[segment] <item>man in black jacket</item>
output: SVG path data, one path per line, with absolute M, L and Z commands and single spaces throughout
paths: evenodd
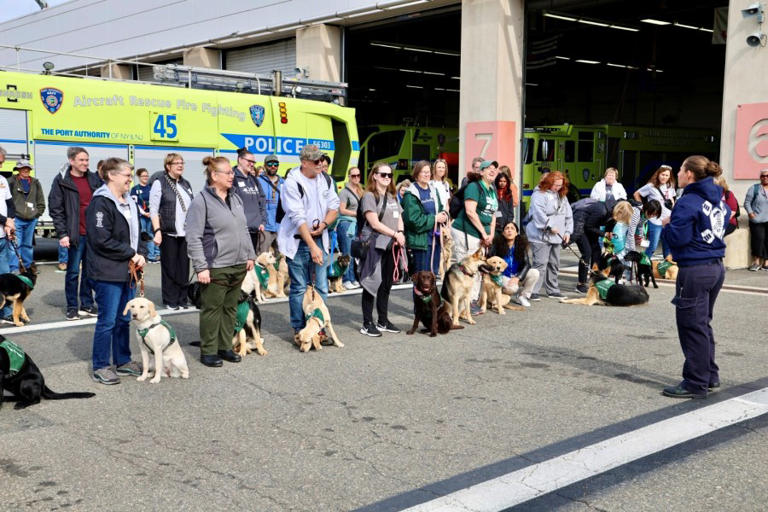
M 88 153 L 83 147 L 69 147 L 66 153 L 70 164 L 55 177 L 50 190 L 48 201 L 50 214 L 59 239 L 59 245 L 68 249 L 68 260 L 65 281 L 65 290 L 67 305 L 66 320 L 76 320 L 81 316 L 96 316 L 96 308 L 94 304 L 93 291 L 88 281 L 86 259 L 86 245 L 85 212 L 91 200 L 93 193 L 102 183 L 97 174 L 88 171 L 89 159 Z
M 254 250 L 257 256 L 266 250 L 264 229 L 266 221 L 266 198 L 259 184 L 259 180 L 253 173 L 254 165 L 256 161 L 254 155 L 245 148 L 240 148 L 238 152 L 237 165 L 233 170 L 235 174 L 233 188 L 242 201 L 248 228 Z

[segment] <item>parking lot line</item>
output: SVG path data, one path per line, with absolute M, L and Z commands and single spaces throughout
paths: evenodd
M 652 424 L 647 426 L 521 469 L 406 509 L 413 512 L 439 511 L 444 512 L 491 512 L 500 511 L 619 467 L 626 464 L 688 441 L 759 416 L 768 412 L 768 387 Z

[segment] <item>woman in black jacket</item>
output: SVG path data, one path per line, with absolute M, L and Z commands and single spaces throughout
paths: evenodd
M 578 268 L 578 282 L 575 290 L 583 294 L 587 292 L 588 265 L 595 263 L 601 254 L 599 240 L 603 232 L 603 228 L 611 218 L 611 213 L 605 203 L 592 198 L 586 198 L 575 202 L 572 206 L 574 227 L 571 239 L 577 244 L 581 257 Z
M 123 313 L 127 302 L 135 296 L 135 288 L 130 280 L 129 263 L 133 262 L 139 269 L 145 265 L 144 255 L 139 254 L 140 240 L 139 214 L 137 205 L 130 197 L 133 175 L 131 166 L 126 160 L 111 158 L 106 161 L 102 170 L 106 183 L 94 192 L 92 200 L 86 212 L 86 225 L 88 234 L 87 253 L 87 270 L 94 289 L 98 306 L 98 316 L 93 339 L 93 380 L 106 385 L 119 384 L 119 375 L 140 376 L 141 366 L 131 360 L 129 323 L 130 315 Z M 116 368 L 112 370 L 110 354 Z
M 539 271 L 531 266 L 531 259 L 528 239 L 524 233 L 519 232 L 517 225 L 513 222 L 508 222 L 503 228 L 500 234 L 496 236 L 493 248 L 493 255 L 503 258 L 508 265 L 501 278 L 502 282 L 502 292 L 508 295 L 516 296 L 517 302 L 526 307 L 530 307 L 530 299 L 533 287 L 539 278 Z
M 501 233 L 507 224 L 514 221 L 515 199 L 509 176 L 500 171 L 495 180 L 495 184 L 498 201 L 498 209 L 496 212 L 496 232 Z

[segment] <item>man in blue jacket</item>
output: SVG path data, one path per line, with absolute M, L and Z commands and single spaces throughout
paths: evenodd
M 265 198 L 265 205 L 266 221 L 264 227 L 264 241 L 262 246 L 265 250 L 275 244 L 279 228 L 279 224 L 276 220 L 276 215 L 284 180 L 282 177 L 278 176 L 279 162 L 278 158 L 274 153 L 266 157 L 264 161 L 266 172 L 261 174 L 258 179 Z

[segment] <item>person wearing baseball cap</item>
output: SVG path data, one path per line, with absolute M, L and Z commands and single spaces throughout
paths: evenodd
M 278 175 L 279 165 L 279 160 L 276 154 L 270 154 L 264 160 L 265 172 L 259 175 L 258 180 L 265 198 L 265 209 L 266 215 L 264 227 L 264 238 L 262 246 L 265 250 L 275 245 L 279 224 L 276 219 L 277 210 L 284 181 L 284 179 Z
M 34 270 L 33 249 L 33 243 L 35 228 L 39 218 L 45 210 L 46 205 L 42 186 L 38 180 L 30 176 L 32 169 L 30 162 L 25 159 L 19 159 L 14 168 L 17 173 L 8 180 L 16 214 L 15 223 L 16 235 L 24 268 Z M 19 262 L 15 252 L 9 263 L 11 273 L 19 270 Z

